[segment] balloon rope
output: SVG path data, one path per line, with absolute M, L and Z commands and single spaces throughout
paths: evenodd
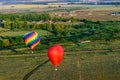
M 57 80 L 57 68 L 55 67 L 54 79 L 55 80 Z

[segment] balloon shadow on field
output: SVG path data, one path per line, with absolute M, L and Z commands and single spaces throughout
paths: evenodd
M 19 52 L 15 49 L 10 49 L 11 51 L 16 53 Z
M 31 71 L 24 76 L 23 80 L 28 80 L 29 77 L 41 67 L 48 62 L 49 62 L 49 59 L 39 65 Z
M 17 53 L 18 51 L 16 49 L 8 47 L 9 48 L 5 48 L 5 49 L 10 50 L 13 52 Z

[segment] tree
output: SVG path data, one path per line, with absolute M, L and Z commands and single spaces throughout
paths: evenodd
M 71 17 L 71 22 L 73 23 L 77 21 L 78 20 L 73 17 Z
M 24 20 L 23 25 L 22 27 L 27 29 L 30 28 L 30 24 L 26 21 L 25 22 Z
M 4 23 L 4 28 L 9 29 L 11 29 L 11 23 L 10 19 L 6 19 Z
M 55 33 L 59 33 L 61 29 L 60 26 L 60 24 L 56 24 L 53 29 Z
M 12 29 L 16 28 L 17 30 L 20 26 L 19 23 L 19 19 L 17 18 L 15 18 L 15 20 L 12 24 Z
M 4 41 L 0 40 L 0 47 L 2 50 L 3 46 L 3 42 Z
M 3 45 L 4 47 L 8 47 L 9 45 L 9 40 L 8 39 L 4 39 L 3 41 Z
M 47 22 L 46 26 L 47 30 L 52 31 L 52 24 L 48 24 Z

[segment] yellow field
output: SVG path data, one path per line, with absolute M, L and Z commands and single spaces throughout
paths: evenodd
M 48 8 L 50 6 L 48 5 L 43 5 L 39 4 L 41 5 L 37 4 L 36 5 L 32 4 L 26 4 L 28 5 L 22 4 L 17 4 L 13 5 L 0 5 L 0 10 L 3 9 L 24 9 L 37 8 Z M 57 6 L 59 5 L 49 5 L 53 7 Z

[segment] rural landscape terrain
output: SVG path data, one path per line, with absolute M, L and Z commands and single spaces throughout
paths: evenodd
M 71 4 L 50 4 L 46 5 L 40 4 L 10 4 L 6 5 L 0 5 L 0 80 L 120 80 L 120 5 L 91 5 L 81 4 L 77 5 Z M 60 44 L 64 49 L 64 56 L 59 66 L 57 71 L 54 70 L 54 67 L 49 60 L 47 56 L 47 52 L 49 48 L 56 44 Z M 25 45 L 23 38 L 25 34 L 31 31 L 36 31 L 40 36 L 40 42 L 36 47 L 35 45 L 34 53 L 30 50 L 28 46 Z

